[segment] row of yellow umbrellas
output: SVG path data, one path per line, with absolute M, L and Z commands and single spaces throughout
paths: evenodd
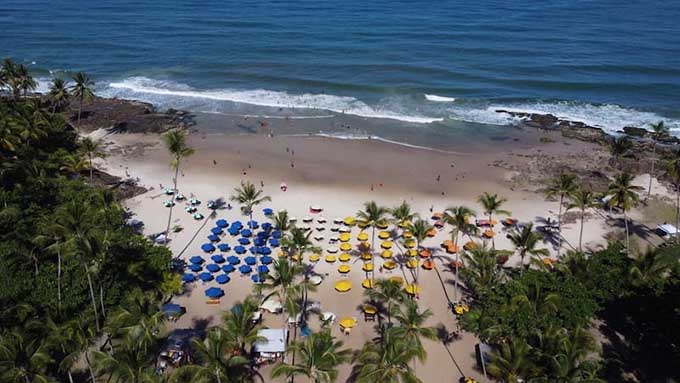
M 341 280 L 335 283 L 335 289 L 340 292 L 346 292 L 352 289 L 352 285 L 351 281 L 347 280 Z M 410 295 L 416 295 L 422 292 L 422 287 L 416 284 L 410 283 L 412 284 L 407 284 L 404 288 L 405 292 Z M 371 279 L 366 279 L 362 282 L 362 286 L 369 289 L 373 287 L 373 283 Z M 403 279 L 400 277 L 393 277 L 389 279 L 398 283 L 403 284 Z

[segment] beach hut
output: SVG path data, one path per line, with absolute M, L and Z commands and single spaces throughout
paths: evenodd
M 224 295 L 224 291 L 220 288 L 215 287 L 211 287 L 205 290 L 205 295 L 208 297 L 213 299 L 222 297 Z
M 234 271 L 235 269 L 235 267 L 231 264 L 227 264 L 222 266 L 222 270 L 226 273 L 230 273 Z
M 217 283 L 221 284 L 225 284 L 229 282 L 230 281 L 230 277 L 226 274 L 220 274 L 222 275 L 218 275 L 215 279 Z
M 228 226 L 228 222 L 224 219 L 220 219 L 216 221 L 216 226 L 222 228 L 227 228 Z
M 286 340 L 288 335 L 287 329 L 260 329 L 257 333 L 258 340 L 253 345 L 253 350 L 258 358 L 271 361 L 283 359 L 286 351 Z
M 206 266 L 207 270 L 213 273 L 217 272 L 221 270 L 220 266 L 216 264 L 210 264 Z
M 198 272 L 202 270 L 202 265 L 198 264 L 191 264 L 189 267 L 191 271 L 196 272 Z
M 221 255 L 217 254 L 211 256 L 212 261 L 216 263 L 223 263 L 225 262 L 225 258 Z
M 213 275 L 209 272 L 203 272 L 199 274 L 199 279 L 201 279 L 201 281 L 205 282 L 209 281 L 213 279 Z
M 239 267 L 239 271 L 243 274 L 248 274 L 252 272 L 252 268 L 248 265 L 242 265 Z
M 206 243 L 202 245 L 201 248 L 204 252 L 209 253 L 214 252 L 216 248 L 215 247 L 213 244 L 209 243 Z
M 236 252 L 238 254 L 244 254 L 246 252 L 246 248 L 243 246 L 239 245 L 234 247 L 234 252 Z
M 227 257 L 227 262 L 232 265 L 235 265 L 240 263 L 240 259 L 237 257 L 232 255 L 232 256 Z
M 225 252 L 229 251 L 230 250 L 230 246 L 228 244 L 224 243 L 222 243 L 217 246 L 220 251 Z
M 265 265 L 271 264 L 273 261 L 273 259 L 269 256 L 265 255 L 260 258 L 261 263 Z
M 182 278 L 183 281 L 186 282 L 191 282 L 195 281 L 195 275 L 191 273 L 185 273 Z

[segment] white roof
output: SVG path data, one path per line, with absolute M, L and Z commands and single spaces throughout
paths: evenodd
M 659 225 L 658 228 L 659 229 L 664 232 L 670 235 L 675 235 L 678 233 L 678 229 L 673 225 L 669 224 L 662 224 L 664 225 Z
M 260 308 L 268 311 L 272 313 L 276 313 L 282 310 L 283 307 L 280 301 L 274 298 L 270 297 L 267 301 L 263 302 L 260 306 Z
M 266 340 L 259 341 L 254 343 L 254 349 L 256 352 L 273 353 L 280 353 L 285 352 L 286 348 L 285 346 L 285 342 L 287 335 L 287 329 L 262 329 L 258 331 L 258 337 L 262 337 Z

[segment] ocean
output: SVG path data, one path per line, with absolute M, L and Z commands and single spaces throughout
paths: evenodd
M 0 9 L 0 55 L 28 65 L 44 91 L 50 78 L 85 70 L 95 81 L 98 95 L 140 99 L 160 106 L 231 116 L 244 114 L 292 119 L 322 119 L 340 115 L 357 117 L 360 121 L 379 120 L 386 131 L 393 123 L 401 131 L 421 132 L 423 127 L 441 131 L 505 125 L 514 121 L 495 109 L 543 112 L 594 125 L 612 132 L 627 126 L 642 126 L 662 119 L 680 136 L 680 2 L 651 0 L 642 2 L 554 0 L 478 1 L 309 1 L 248 0 L 244 1 L 120 1 L 110 2 L 3 0 Z

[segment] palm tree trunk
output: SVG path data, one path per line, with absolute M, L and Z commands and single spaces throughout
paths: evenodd
M 623 212 L 624 219 L 626 234 L 626 247 L 627 255 L 630 256 L 630 242 L 629 233 L 628 220 L 625 208 L 624 207 Z
M 459 263 L 459 250 L 457 246 L 459 233 L 457 229 L 456 232 L 454 239 L 454 247 L 456 251 L 455 258 L 455 280 L 454 297 L 454 301 L 457 302 L 458 301 L 459 275 L 459 266 L 458 261 Z
M 59 242 L 57 240 L 57 256 L 58 260 L 57 269 L 57 283 L 58 303 L 58 309 L 61 310 L 61 255 L 59 246 Z
M 88 154 L 89 166 L 89 170 L 90 182 L 92 185 L 93 179 L 93 171 L 92 158 L 92 154 Z
M 582 241 L 584 225 L 584 222 L 585 208 L 582 208 L 581 211 L 581 220 L 579 238 L 579 251 L 582 252 Z
M 169 238 L 171 221 L 174 204 L 174 193 L 171 195 L 173 195 L 169 209 L 169 213 L 168 218 L 166 229 L 166 246 L 168 242 L 167 239 Z M 177 179 L 179 172 L 179 161 L 175 164 L 177 165 L 175 169 L 175 176 L 173 180 L 173 192 L 177 192 Z
M 93 383 L 96 383 L 96 378 L 90 362 L 88 353 L 85 350 L 85 357 L 87 366 Z
M 82 264 L 85 269 L 86 274 L 89 287 L 90 294 L 92 306 L 94 311 L 95 322 L 97 331 L 98 332 L 100 331 L 100 327 L 98 314 L 96 301 L 95 298 L 91 277 L 89 270 L 86 264 L 81 260 Z
M 103 298 L 103 287 L 100 283 L 99 289 L 99 293 L 100 301 L 101 308 L 102 318 L 106 318 L 105 309 Z
M 221 379 L 220 377 L 218 368 L 216 366 L 215 371 L 215 376 L 218 383 L 221 383 Z
M 678 228 L 680 228 L 680 184 L 677 184 L 676 187 L 676 242 L 680 244 L 680 233 L 677 232 Z
M 557 256 L 558 260 L 560 258 L 562 242 L 561 228 L 561 224 L 562 208 L 563 204 L 564 194 L 560 194 L 560 201 L 558 211 L 558 241 Z
M 370 252 L 371 256 L 371 264 L 372 262 L 374 269 L 375 267 L 374 259 L 375 243 L 375 226 L 373 226 L 372 229 L 372 240 Z M 375 275 L 374 271 L 371 271 L 372 286 L 375 286 Z
M 648 189 L 648 193 L 646 198 L 646 202 L 651 197 L 652 179 L 653 181 L 655 165 L 656 145 L 656 139 L 654 139 L 653 149 L 651 161 L 651 167 L 649 181 Z

